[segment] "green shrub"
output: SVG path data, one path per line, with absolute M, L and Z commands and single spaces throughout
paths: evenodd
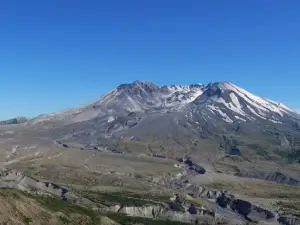
M 82 196 L 86 198 L 91 200 L 91 201 L 100 203 L 104 205 L 114 205 L 119 204 L 123 206 L 136 206 L 136 207 L 140 206 L 158 204 L 157 202 L 166 201 L 164 200 L 169 200 L 168 197 L 157 196 L 147 195 L 143 195 L 135 193 L 129 192 L 101 192 L 83 191 Z

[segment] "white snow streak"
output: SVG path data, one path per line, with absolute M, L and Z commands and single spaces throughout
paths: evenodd
M 129 96 L 127 94 L 127 98 L 132 105 L 132 108 L 131 106 L 130 110 L 135 111 L 142 111 L 142 109 L 140 105 Z
M 291 112 L 291 110 L 287 107 L 282 104 L 267 100 L 254 95 L 243 89 L 236 86 L 237 85 L 232 84 L 228 84 L 229 88 L 231 86 L 230 90 L 232 90 L 236 92 L 239 95 L 246 101 L 254 107 L 266 112 L 274 112 L 280 115 L 281 117 L 285 113 Z
M 277 124 L 282 124 L 282 122 L 275 120 L 271 119 L 267 119 L 270 121 Z
M 247 120 L 242 118 L 238 116 L 235 116 L 235 118 L 244 122 L 248 121 Z
M 233 123 L 233 120 L 225 113 L 220 109 L 219 108 L 214 106 L 208 105 L 208 109 L 211 110 L 218 112 L 220 116 L 221 116 L 223 120 L 229 123 Z
M 247 106 L 247 107 L 251 112 L 252 113 L 258 117 L 263 119 L 266 120 L 266 118 L 258 114 L 253 108 L 248 105 Z
M 223 98 L 218 98 L 216 101 L 223 104 L 224 105 L 229 109 L 240 115 L 245 116 L 246 114 L 242 109 L 241 104 L 240 106 L 239 102 L 237 98 L 234 100 L 237 101 L 236 104 L 230 103 L 232 102 L 227 103 Z M 236 97 L 236 96 L 232 93 L 235 97 Z
M 109 116 L 107 122 L 110 123 L 114 121 L 116 119 L 112 116 Z

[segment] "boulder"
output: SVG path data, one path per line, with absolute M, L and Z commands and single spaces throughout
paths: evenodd
M 252 205 L 251 204 L 250 202 L 244 200 L 236 199 L 238 200 L 234 200 L 231 205 L 231 209 L 236 212 L 237 212 L 245 217 L 247 217 L 249 213 L 250 215 Z
M 233 200 L 224 194 L 226 193 L 218 193 L 218 196 L 216 200 L 217 204 L 223 208 L 226 208 L 230 207 L 232 201 Z

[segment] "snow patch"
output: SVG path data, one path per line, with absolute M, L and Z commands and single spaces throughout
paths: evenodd
M 214 106 L 208 105 L 208 108 L 219 113 L 219 114 L 222 118 L 223 120 L 229 123 L 233 123 L 233 120 L 225 113 L 220 109 L 219 108 Z
M 247 107 L 251 112 L 252 113 L 258 117 L 262 119 L 266 120 L 266 118 L 258 114 L 253 108 L 248 105 L 247 106 Z
M 266 112 L 273 112 L 278 114 L 281 116 L 285 115 L 284 114 L 284 113 L 288 113 L 292 111 L 286 106 L 280 103 L 279 103 L 256 96 L 245 90 L 236 86 L 237 85 L 232 84 L 228 84 L 229 89 L 235 92 L 243 98 L 247 103 L 251 104 L 251 106 L 259 109 Z
M 277 124 L 282 124 L 282 122 L 276 120 L 270 119 L 268 119 L 269 121 Z
M 237 97 L 234 93 L 230 93 L 230 97 L 234 105 L 238 108 L 242 108 Z
M 140 105 L 129 96 L 127 94 L 127 98 L 132 105 L 132 107 L 130 107 L 130 110 L 133 111 L 142 111 L 142 109 Z
M 247 120 L 238 116 L 235 116 L 236 119 L 241 121 L 246 122 Z
M 230 110 L 234 111 L 234 112 L 243 116 L 246 116 L 246 114 L 242 109 L 242 107 L 239 102 L 237 98 L 233 93 L 230 93 L 234 95 L 234 97 L 232 95 L 232 99 L 233 97 L 235 102 L 235 104 L 230 102 L 231 103 L 227 103 L 223 98 L 219 98 L 215 100 L 219 103 L 222 103 L 224 105 Z
M 108 123 L 110 123 L 114 121 L 116 119 L 112 116 L 109 116 L 107 120 Z
M 213 114 L 215 114 L 213 110 L 214 109 L 211 109 L 209 105 L 207 105 L 207 109 Z

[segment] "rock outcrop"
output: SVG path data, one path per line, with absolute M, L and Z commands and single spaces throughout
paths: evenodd
M 22 191 L 29 192 L 35 194 L 43 195 L 52 194 L 58 196 L 59 196 L 64 200 L 68 199 L 67 198 L 68 191 L 66 188 L 60 187 L 60 186 L 50 182 L 44 182 L 36 180 L 25 175 L 24 173 L 13 170 L 11 171 L 2 170 L 0 176 L 0 187 L 7 188 L 14 188 L 18 189 Z
M 126 214 L 130 216 L 141 217 L 143 217 L 155 219 L 165 219 L 173 221 L 179 221 L 189 223 L 193 223 L 193 224 L 197 221 L 201 223 L 215 224 L 214 223 L 215 219 L 212 215 L 208 213 L 208 211 L 203 208 L 200 209 L 195 207 L 194 207 L 192 211 L 190 206 L 187 211 L 184 212 L 171 210 L 170 208 L 164 206 L 158 205 L 153 205 L 151 206 L 140 206 L 142 207 L 128 206 L 121 207 L 119 206 L 111 207 L 111 209 L 116 209 L 120 207 L 120 208 L 117 212 Z
M 300 225 L 300 218 L 298 217 L 297 217 L 290 215 L 283 215 L 285 216 L 280 216 L 278 220 L 278 222 L 279 222 L 284 225 Z
M 24 123 L 28 121 L 28 118 L 24 117 L 17 117 L 15 118 L 10 119 L 8 120 L 0 121 L 0 125 L 6 125 L 19 124 Z
M 243 177 L 245 177 L 259 179 L 276 182 L 277 183 L 281 184 L 285 184 L 299 186 L 300 184 L 300 180 L 297 179 L 287 175 L 280 172 L 259 171 L 240 171 L 237 175 Z
M 205 199 L 209 201 L 214 203 L 221 208 L 226 209 L 225 213 L 226 212 L 232 212 L 241 216 L 246 221 L 258 222 L 261 221 L 273 222 L 277 222 L 277 214 L 273 212 L 258 205 L 243 199 L 236 198 L 231 194 L 226 191 L 222 190 L 215 190 L 195 185 L 188 183 L 183 183 L 177 180 L 173 180 L 170 184 L 170 186 L 177 189 L 181 189 L 187 194 L 192 197 L 197 198 Z

